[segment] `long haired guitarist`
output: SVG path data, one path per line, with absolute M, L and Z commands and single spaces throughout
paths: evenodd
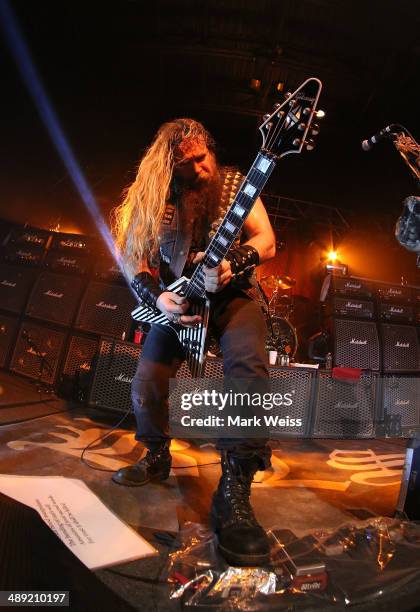
M 265 116 L 260 128 L 263 145 L 246 177 L 229 168 L 221 168 L 216 161 L 214 140 L 201 124 L 191 119 L 179 119 L 162 125 L 149 149 L 140 163 L 136 178 L 128 190 L 124 201 L 114 212 L 114 224 L 117 246 L 140 299 L 140 306 L 132 312 L 133 319 L 154 323 L 146 341 L 132 385 L 132 397 L 137 423 L 136 439 L 148 449 L 146 457 L 134 465 L 121 469 L 112 476 L 115 483 L 130 486 L 141 486 L 153 480 L 167 480 L 171 469 L 170 441 L 168 430 L 168 379 L 173 378 L 185 357 L 193 376 L 201 373 L 205 357 L 206 333 L 209 325 L 219 342 L 223 356 L 225 377 L 229 380 L 259 381 L 259 389 L 267 389 L 268 375 L 265 347 L 266 325 L 263 313 L 255 297 L 255 267 L 275 255 L 275 237 L 265 209 L 259 195 L 279 159 L 286 155 L 312 149 L 319 126 L 313 123 L 313 117 L 322 115 L 316 109 L 322 86 L 317 78 L 309 78 L 281 104 L 276 104 L 273 112 Z M 269 467 L 271 454 L 264 431 L 258 436 L 219 439 L 217 446 L 221 453 L 222 475 L 211 505 L 211 522 L 218 538 L 219 548 L 228 562 L 234 565 L 258 565 L 268 562 L 270 554 L 268 536 L 255 518 L 250 502 L 250 489 L 254 474 Z M 159 271 L 159 283 L 150 271 L 157 267 Z
M 189 300 L 165 288 L 181 275 L 189 276 L 195 265 L 203 259 L 204 252 L 241 185 L 243 177 L 233 169 L 220 167 L 217 163 L 214 140 L 200 123 L 191 119 L 178 119 L 161 125 L 153 142 L 140 163 L 136 178 L 127 191 L 124 201 L 114 212 L 114 225 L 117 245 L 141 302 L 163 313 L 168 320 L 180 326 L 193 328 L 202 322 L 199 314 L 189 314 Z M 228 254 L 214 267 L 203 267 L 206 293 L 210 298 L 209 324 L 218 340 L 223 354 L 225 376 L 237 379 L 268 378 L 265 347 L 266 323 L 260 306 L 252 297 L 254 268 L 275 255 L 275 236 L 262 201 L 257 198 Z M 147 337 L 132 385 L 132 398 L 137 424 L 136 439 L 148 449 L 146 456 L 136 464 L 121 469 L 112 476 L 115 483 L 128 486 L 141 486 L 149 482 L 168 479 L 171 467 L 170 440 L 168 433 L 168 397 L 169 379 L 174 377 L 185 356 L 183 347 L 171 326 L 154 323 Z M 269 558 L 269 545 L 267 535 L 256 519 L 249 501 L 251 485 L 255 472 L 269 467 L 271 451 L 265 438 L 235 439 L 219 439 L 217 447 L 221 452 L 222 474 L 218 488 L 213 497 L 211 515 L 222 553 L 232 564 L 251 565 L 265 563 Z M 152 273 L 152 269 L 158 267 L 159 282 Z

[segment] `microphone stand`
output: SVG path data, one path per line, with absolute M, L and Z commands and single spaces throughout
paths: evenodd
M 420 185 L 420 146 L 411 134 L 404 126 L 397 124 L 401 131 L 395 133 L 395 136 L 392 141 L 395 147 L 408 167 L 411 174 L 415 181 Z
M 34 353 L 39 360 L 39 368 L 38 377 L 35 385 L 40 397 L 43 391 L 44 392 L 49 394 L 55 391 L 50 389 L 47 384 L 41 384 L 41 379 L 45 368 L 46 372 L 51 375 L 53 371 L 52 367 L 46 358 L 42 353 L 39 347 L 30 337 L 28 333 L 24 329 L 22 336 L 25 341 L 30 348 L 33 349 Z

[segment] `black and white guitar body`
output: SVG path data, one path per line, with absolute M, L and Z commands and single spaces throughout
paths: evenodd
M 315 111 L 322 87 L 321 81 L 315 78 L 309 78 L 292 94 L 286 94 L 286 100 L 281 104 L 276 104 L 274 112 L 265 116 L 263 122 L 259 128 L 262 135 L 263 144 L 256 158 L 238 191 L 234 200 L 207 248 L 203 259 L 197 266 L 191 278 L 182 277 L 167 287 L 167 291 L 174 292 L 187 298 L 192 305 L 187 314 L 199 314 L 203 321 L 195 328 L 185 327 L 172 323 L 160 311 L 141 304 L 132 312 L 132 317 L 137 321 L 171 326 L 176 332 L 185 351 L 188 364 L 193 377 L 201 376 L 204 368 L 207 330 L 210 304 L 206 295 L 203 266 L 210 268 L 218 266 L 231 248 L 255 202 L 261 193 L 278 160 L 288 154 L 300 153 L 304 147 L 310 151 L 313 147 L 312 137 L 318 134 L 319 126 L 312 124 L 314 116 L 322 117 L 322 111 Z
M 175 324 L 168 319 L 164 314 L 157 310 L 140 304 L 137 308 L 132 311 L 131 316 L 135 320 L 152 324 L 157 324 L 166 325 L 172 328 L 177 334 L 180 342 L 184 349 L 187 361 L 192 377 L 197 378 L 201 376 L 204 368 L 206 352 L 206 341 L 210 308 L 210 301 L 206 296 L 193 300 L 187 313 L 190 315 L 200 315 L 201 321 L 195 328 L 190 328 Z M 165 289 L 182 296 L 187 296 L 190 280 L 186 277 L 181 277 Z

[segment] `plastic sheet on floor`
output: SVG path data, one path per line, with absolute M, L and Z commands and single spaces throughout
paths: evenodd
M 378 517 L 354 524 L 349 523 L 336 530 L 314 531 L 299 539 L 290 530 L 274 529 L 268 532 L 271 543 L 271 563 L 264 567 L 233 567 L 228 565 L 217 549 L 217 542 L 211 531 L 202 525 L 188 522 L 180 534 L 180 548 L 170 555 L 167 578 L 171 585 L 171 599 L 179 599 L 184 606 L 203 609 L 234 610 L 300 610 L 338 608 L 369 602 L 383 603 L 397 596 L 400 589 L 420 584 L 420 523 Z

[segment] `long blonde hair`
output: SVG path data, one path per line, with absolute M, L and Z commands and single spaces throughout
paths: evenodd
M 159 245 L 159 228 L 170 192 L 174 165 L 174 150 L 184 139 L 203 140 L 209 150 L 214 151 L 214 142 L 211 136 L 200 123 L 192 119 L 181 118 L 165 123 L 159 129 L 153 142 L 140 162 L 135 180 L 125 191 L 123 202 L 111 211 L 111 224 L 118 256 L 124 266 L 126 274 L 131 277 L 139 271 L 143 262 L 147 261 L 152 267 L 157 265 L 156 261 Z

